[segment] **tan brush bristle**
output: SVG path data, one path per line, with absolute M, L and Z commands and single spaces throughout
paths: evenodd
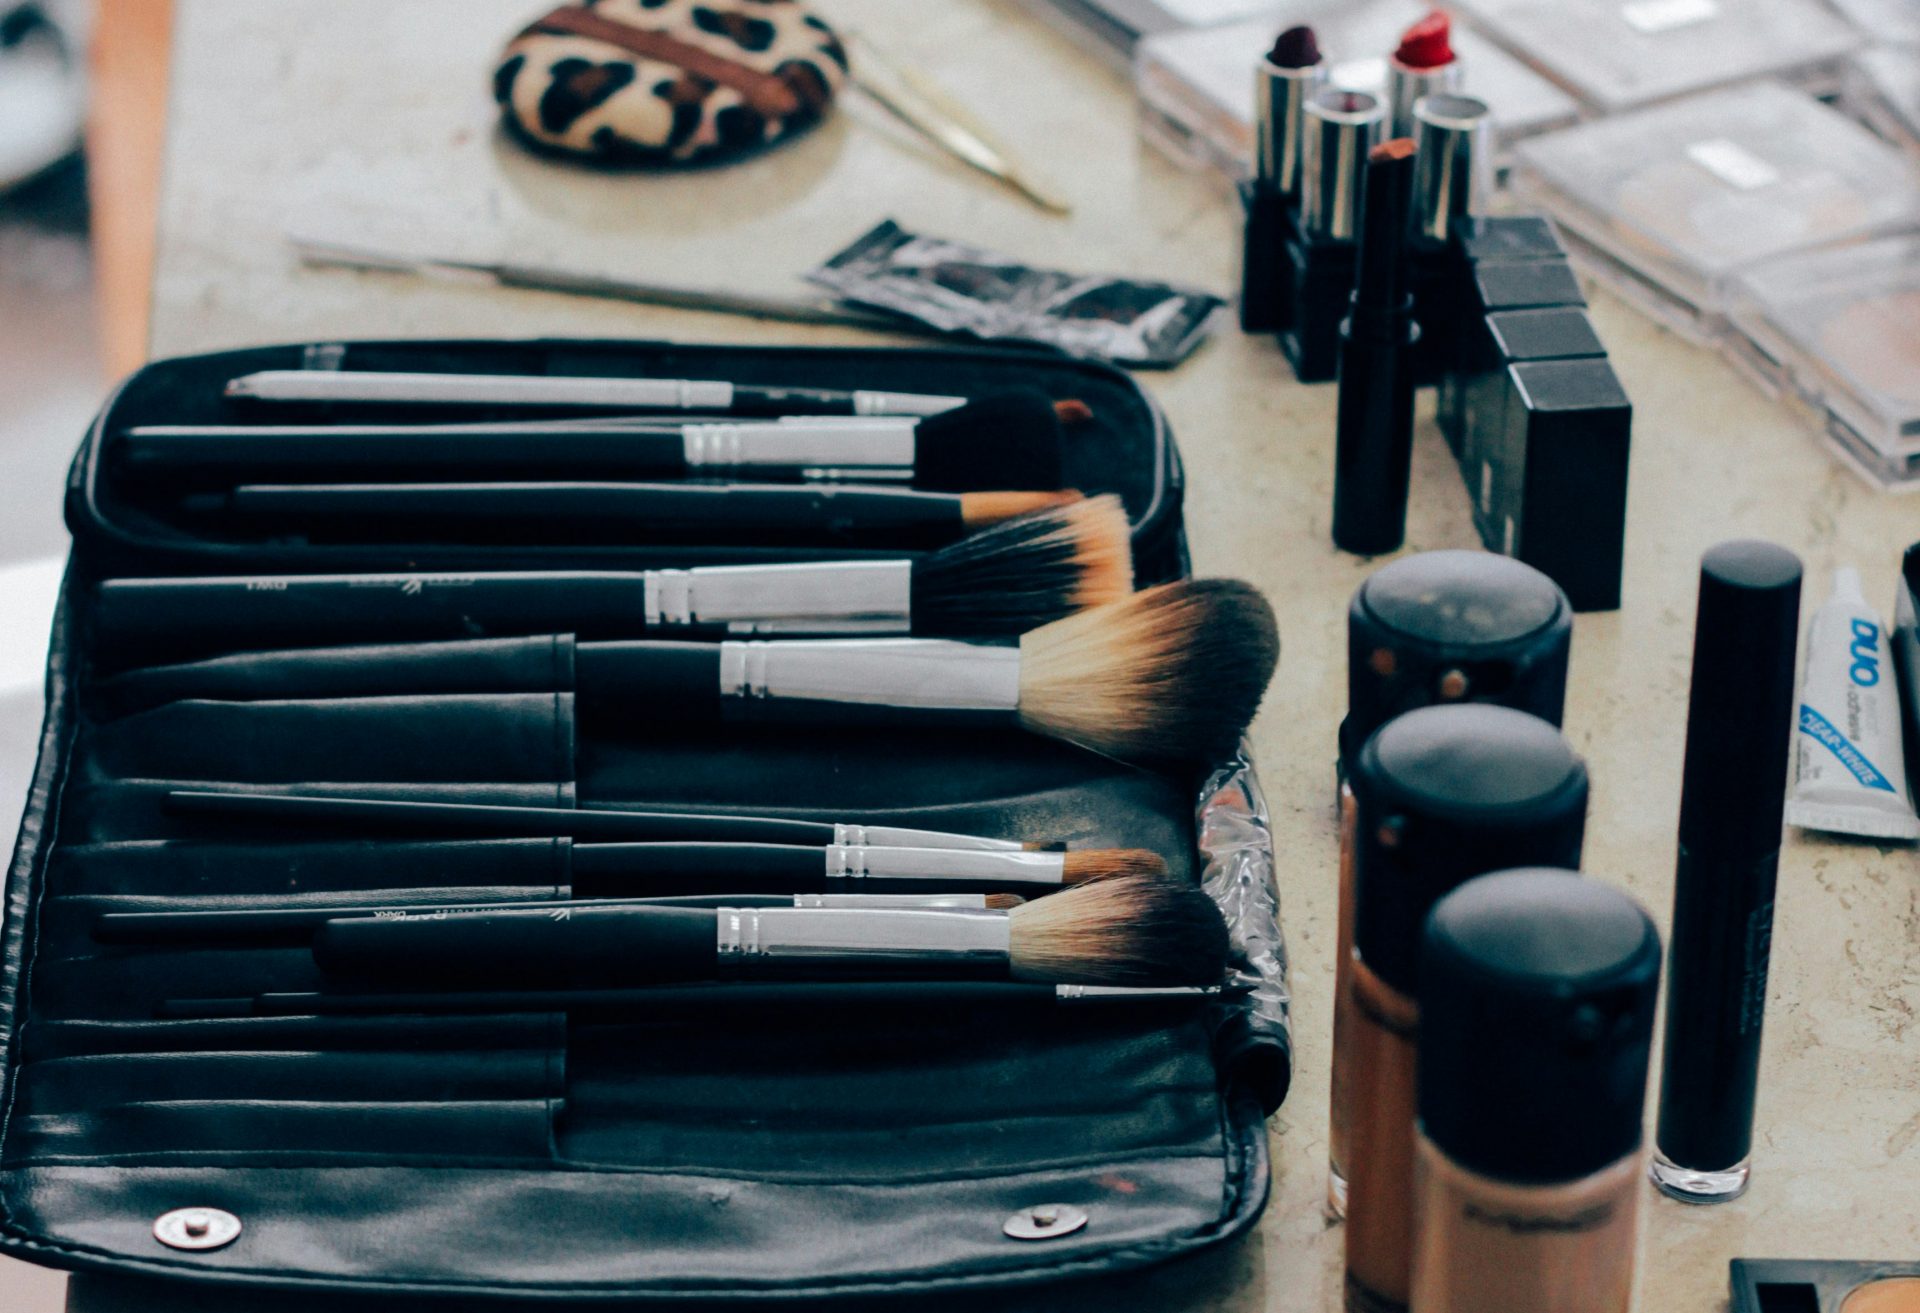
M 1013 909 L 1009 914 L 1011 974 L 1015 979 L 1060 984 L 1155 986 L 1219 984 L 1227 964 L 1229 937 L 1224 920 L 1214 901 L 1195 884 L 1153 876 L 1131 874 L 1079 885 Z
M 1166 876 L 1169 865 L 1159 853 L 1142 849 L 1087 849 L 1069 851 L 1063 855 L 1063 883 L 1070 885 L 1131 875 Z
M 1120 498 L 1104 494 L 1001 521 L 913 562 L 911 612 L 916 632 L 932 635 L 1000 637 L 1016 635 L 1082 609 L 1127 596 L 1133 590 L 1131 526 Z
M 1271 608 L 1257 590 L 1237 580 L 1195 580 L 1166 584 L 1050 623 L 1021 636 L 1018 716 L 1025 728 L 1125 760 L 1161 763 L 1213 763 L 1230 758 L 1252 719 L 1278 662 L 1279 640 Z
M 985 905 L 988 909 L 1007 910 L 1024 904 L 1027 900 L 1022 895 L 999 893 L 985 895 Z
M 962 519 L 966 526 L 977 529 L 1015 516 L 1050 507 L 1065 505 L 1082 499 L 1082 494 L 1075 490 L 1055 491 L 1018 491 L 972 492 L 959 494 Z

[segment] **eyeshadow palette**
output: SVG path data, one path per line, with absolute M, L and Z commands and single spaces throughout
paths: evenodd
M 1522 142 L 1517 149 L 1514 189 L 1552 214 L 1581 245 L 1599 276 L 1685 336 L 1704 343 L 1720 335 L 1731 278 L 1762 261 L 1821 246 L 1898 231 L 1920 217 L 1920 165 L 1858 124 L 1801 91 L 1761 83 L 1655 107 Z
M 1333 84 L 1348 90 L 1384 93 L 1387 77 L 1386 59 L 1405 29 L 1427 11 L 1418 0 L 1367 0 L 1343 4 L 1327 0 L 1286 0 L 1261 19 L 1217 28 L 1170 33 L 1142 42 L 1135 66 L 1146 136 L 1178 158 L 1193 161 L 1236 179 L 1250 174 L 1253 146 L 1253 76 L 1255 67 L 1279 30 L 1298 22 L 1313 26 Z M 1465 70 L 1463 91 L 1489 103 L 1495 152 L 1502 152 L 1519 138 L 1571 124 L 1579 108 L 1570 96 L 1477 33 L 1455 26 L 1452 38 Z
M 1496 39 L 1531 62 L 1595 110 L 1607 113 L 1762 77 L 1786 78 L 1822 89 L 1833 80 L 1839 60 L 1862 41 L 1855 29 L 1813 0 L 1543 0 L 1462 0 L 1461 7 Z
M 1729 317 L 1739 336 L 1729 341 L 1818 411 L 1829 439 L 1850 462 L 1882 486 L 1920 487 L 1920 235 L 1908 235 L 1808 253 L 1758 266 L 1737 278 Z
M 1731 1313 L 1920 1313 L 1920 1262 L 1736 1259 L 1731 1262 Z

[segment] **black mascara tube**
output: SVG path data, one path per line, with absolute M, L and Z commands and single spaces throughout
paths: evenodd
M 1650 1175 L 1662 1192 L 1683 1202 L 1714 1203 L 1738 1197 L 1747 1187 L 1793 713 L 1801 566 L 1794 554 L 1766 541 L 1733 541 L 1711 548 L 1702 561 L 1683 781 L 1658 1128 Z

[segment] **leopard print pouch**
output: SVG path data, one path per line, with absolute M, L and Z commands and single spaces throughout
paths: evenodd
M 833 30 L 797 0 L 592 0 L 560 7 L 528 26 L 507 46 L 494 75 L 494 93 L 510 128 L 537 147 L 608 163 L 659 166 L 711 161 L 780 140 L 821 119 L 847 76 L 847 53 Z

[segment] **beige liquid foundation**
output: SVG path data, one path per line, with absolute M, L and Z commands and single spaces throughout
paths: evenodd
M 1563 710 L 1572 611 L 1560 589 L 1545 574 L 1515 560 L 1483 551 L 1445 550 L 1405 557 L 1376 571 L 1356 590 L 1349 608 L 1348 714 L 1341 727 L 1339 773 L 1340 848 L 1334 996 L 1333 1087 L 1330 1108 L 1328 1209 L 1334 1217 L 1344 1216 L 1346 1203 L 1348 1036 L 1352 1028 L 1348 973 L 1353 943 L 1353 796 L 1346 781 L 1353 761 L 1370 736 L 1393 716 L 1428 705 L 1481 701 L 1514 707 L 1558 726 Z
M 1407 1307 L 1413 1248 L 1412 1197 L 1420 934 L 1432 905 L 1464 882 L 1488 871 L 1535 863 L 1573 866 L 1579 861 L 1587 795 L 1586 770 L 1558 730 L 1536 717 L 1503 707 L 1469 705 L 1423 708 L 1396 718 L 1377 731 L 1358 755 L 1351 778 L 1356 814 L 1354 853 L 1354 949 L 1348 967 L 1341 1055 L 1349 1191 L 1346 1240 L 1347 1306 L 1361 1313 Z
M 1523 869 L 1474 879 L 1437 904 L 1429 921 L 1421 961 L 1418 1134 L 1413 1182 L 1416 1220 L 1411 1313 L 1628 1313 L 1632 1299 L 1638 1201 L 1643 1189 L 1642 1121 L 1660 956 L 1659 937 L 1646 913 L 1623 893 L 1561 871 Z

